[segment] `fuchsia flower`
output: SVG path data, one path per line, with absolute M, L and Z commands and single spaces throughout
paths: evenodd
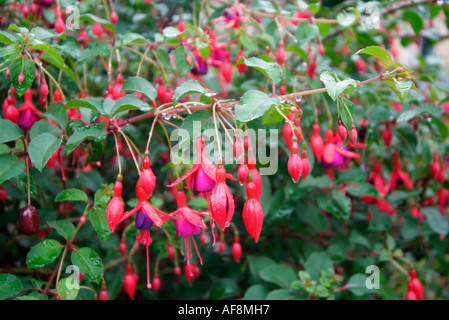
M 210 216 L 210 214 L 206 212 L 201 213 L 192 209 L 186 205 L 186 199 L 184 191 L 177 190 L 175 197 L 178 207 L 178 209 L 170 214 L 171 217 L 175 215 L 179 217 L 175 221 L 175 229 L 177 236 L 184 240 L 184 246 L 185 250 L 184 254 L 187 260 L 187 263 L 190 264 L 190 259 L 192 255 L 191 251 L 190 242 L 190 238 L 191 238 L 199 258 L 201 264 L 203 263 L 193 236 L 199 234 L 201 231 L 201 229 L 208 229 L 204 221 L 201 217 L 201 215 Z
M 405 186 L 408 190 L 412 190 L 413 188 L 413 183 L 410 177 L 407 173 L 402 170 L 398 152 L 396 151 L 393 157 L 393 171 L 391 175 L 390 182 L 390 191 L 393 192 L 396 188 L 397 183 L 399 179 Z
M 348 151 L 347 148 L 341 149 L 342 142 L 338 138 L 334 138 L 334 134 L 332 130 L 328 129 L 326 133 L 325 138 L 325 143 L 323 152 L 322 157 L 322 163 L 324 167 L 336 168 L 342 166 L 345 158 L 349 158 L 360 159 L 360 155 L 354 152 Z
M 195 142 L 195 149 L 197 154 L 197 158 L 193 166 L 188 170 L 186 174 L 176 181 L 167 186 L 169 187 L 173 187 L 186 179 L 187 179 L 187 188 L 191 189 L 193 193 L 194 192 L 206 192 L 210 191 L 215 187 L 216 181 L 216 168 L 213 164 L 207 157 L 205 153 L 205 144 L 202 138 L 198 137 Z
M 211 192 L 208 200 L 210 214 L 211 214 L 213 219 L 217 222 L 224 232 L 225 228 L 229 226 L 231 220 L 235 209 L 234 199 L 225 181 L 226 179 L 226 171 L 223 165 L 219 163 L 216 173 L 216 180 L 217 184 Z

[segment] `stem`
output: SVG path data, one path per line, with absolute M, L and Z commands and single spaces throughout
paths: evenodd
M 120 134 L 121 134 L 125 141 L 129 149 L 131 154 L 137 170 L 140 176 L 140 171 L 139 166 L 134 154 L 133 149 L 130 144 L 124 132 L 119 128 L 118 130 Z
M 149 147 L 153 132 L 155 125 L 158 120 L 158 116 L 156 116 L 152 124 L 151 131 L 150 129 L 149 137 L 147 141 L 146 149 L 145 150 L 145 154 L 147 154 L 149 150 Z
M 115 140 L 115 144 L 116 148 L 117 158 L 119 169 L 119 175 L 121 175 L 121 164 L 119 148 L 118 140 L 115 132 L 111 133 L 113 134 Z
M 185 112 L 185 108 L 181 107 L 174 106 L 173 108 L 158 111 L 154 113 L 147 113 L 143 114 L 121 121 L 116 124 L 116 127 L 119 128 L 131 123 L 133 123 L 145 119 L 151 118 L 163 113 L 167 114 L 176 114 Z M 313 89 L 277 96 L 280 98 L 293 98 L 299 96 L 306 96 L 326 92 L 326 88 L 321 88 L 317 89 Z M 190 107 L 190 111 L 204 110 L 208 110 L 213 109 L 214 103 L 210 104 L 198 104 L 198 102 L 188 102 L 195 105 Z M 357 83 L 356 87 L 361 86 L 378 80 L 381 78 L 381 74 L 377 76 Z M 223 109 L 228 108 L 232 108 L 239 104 L 240 101 L 235 101 L 222 104 L 219 106 Z
M 218 162 L 220 163 L 222 157 L 221 142 L 220 140 L 219 142 L 219 135 L 217 123 L 216 118 L 217 118 L 216 113 L 216 107 L 217 103 L 214 103 L 212 108 L 213 112 L 213 116 L 214 120 L 215 130 L 217 142 L 217 146 L 219 151 L 219 157 Z

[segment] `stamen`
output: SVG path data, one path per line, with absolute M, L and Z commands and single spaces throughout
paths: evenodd
M 192 235 L 192 240 L 196 250 L 198 257 L 200 261 L 200 264 L 203 265 L 203 262 L 200 254 L 197 247 L 194 237 Z
M 149 267 L 150 269 L 149 256 L 149 246 L 146 246 L 146 250 L 147 266 L 147 288 L 150 289 L 151 289 L 152 285 L 151 287 L 150 278 L 150 274 Z

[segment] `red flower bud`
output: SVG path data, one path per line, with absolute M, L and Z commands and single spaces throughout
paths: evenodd
M 63 17 L 60 17 L 56 19 L 55 24 L 55 31 L 59 34 L 64 32 L 65 30 L 65 24 L 63 19 L 61 18 Z
M 139 177 L 140 184 L 143 190 L 148 196 L 149 197 L 151 196 L 154 190 L 156 183 L 156 178 L 152 171 L 150 167 L 151 164 L 149 156 L 145 156 L 144 160 L 143 161 L 143 169 L 141 170 L 140 179 Z
M 256 197 L 257 190 L 256 189 L 255 183 L 251 181 L 246 184 L 246 190 L 248 198 L 245 202 L 242 215 L 244 224 L 248 232 L 254 239 L 257 244 L 261 232 L 263 221 L 263 211 L 261 206 L 259 202 Z
M 38 210 L 34 207 L 30 205 L 29 205 L 19 210 L 19 230 L 24 234 L 29 235 L 33 234 L 37 232 L 39 228 L 39 215 Z
M 160 281 L 158 273 L 155 273 L 152 283 L 152 288 L 156 294 L 158 292 L 161 286 L 161 281 Z
M 349 132 L 349 141 L 352 145 L 353 144 L 357 141 L 357 131 L 354 125 L 355 124 L 353 124 Z
M 130 298 L 130 299 L 134 300 L 137 286 L 137 282 L 136 279 L 132 273 L 128 271 L 129 269 L 127 265 L 127 273 L 124 278 L 123 287 L 126 293 Z
M 314 124 L 312 128 L 313 132 L 310 142 L 311 144 L 312 151 L 316 158 L 318 162 L 321 162 L 322 157 L 324 149 L 324 143 L 322 138 L 320 135 L 320 128 L 318 124 Z
M 392 133 L 390 129 L 390 125 L 388 122 L 385 126 L 385 129 L 382 134 L 383 140 L 385 144 L 388 148 L 390 148 L 392 137 Z
M 293 142 L 293 144 L 291 150 L 291 155 L 288 161 L 288 171 L 294 182 L 297 183 L 303 172 L 302 171 L 302 162 L 300 157 L 298 153 L 298 146 L 297 142 Z
M 237 241 L 236 240 L 233 244 L 231 249 L 232 255 L 234 259 L 237 263 L 240 263 L 240 259 L 242 254 L 242 249 L 241 244 Z
M 310 172 L 310 164 L 307 158 L 307 150 L 305 149 L 304 148 L 301 152 L 302 170 L 302 176 L 305 181 Z

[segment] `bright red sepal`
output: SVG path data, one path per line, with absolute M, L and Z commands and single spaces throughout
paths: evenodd
M 209 202 L 209 212 L 211 213 L 212 217 L 219 225 L 223 231 L 229 224 L 234 212 L 235 208 L 234 200 L 229 188 L 226 184 L 226 171 L 223 165 L 220 164 L 217 168 L 216 173 L 217 171 L 216 180 L 217 184 L 211 192 Z
M 187 179 L 186 183 L 186 187 L 190 190 L 190 180 L 193 175 L 201 168 L 202 168 L 208 177 L 217 182 L 216 177 L 216 171 L 217 169 L 206 155 L 205 150 L 205 144 L 202 138 L 198 137 L 195 141 L 195 148 L 197 156 L 196 160 L 193 166 L 189 169 L 185 175 L 180 178 L 169 185 L 168 186 L 169 188 L 174 187 L 178 184 Z M 237 180 L 230 174 L 226 174 L 226 178 L 233 180 Z

